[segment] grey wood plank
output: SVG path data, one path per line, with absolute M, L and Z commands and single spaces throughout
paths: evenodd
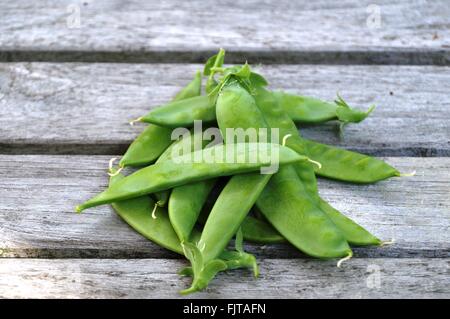
M 0 63 L 0 153 L 10 154 L 121 154 L 136 135 L 143 129 L 144 125 L 129 126 L 128 121 L 143 114 L 156 105 L 167 102 L 179 88 L 188 82 L 200 65 L 147 64 L 23 63 Z M 449 93 L 450 67 L 420 66 L 380 66 L 268 65 L 257 68 L 269 79 L 272 88 L 333 100 L 337 91 L 352 105 L 366 107 L 375 103 L 378 107 L 368 119 L 360 124 L 347 126 L 344 140 L 340 140 L 335 123 L 317 127 L 306 127 L 301 130 L 306 137 L 327 143 L 367 153 L 388 156 L 450 156 L 450 98 Z
M 115 215 L 108 205 L 87 210 L 82 214 L 75 214 L 74 207 L 107 187 L 106 167 L 109 157 L 103 156 L 48 156 L 38 155 L 16 156 L 0 155 L 0 257 L 79 258 L 179 258 L 140 236 Z M 366 248 L 355 248 L 355 255 L 359 257 L 400 257 L 404 258 L 421 257 L 450 257 L 450 158 L 387 158 L 387 161 L 403 172 L 418 171 L 415 177 L 395 178 L 372 185 L 354 185 L 324 180 L 320 180 L 319 186 L 322 196 L 343 212 L 383 240 L 395 239 L 396 243 L 390 246 Z M 292 258 L 305 258 L 302 254 L 288 245 L 266 245 L 246 244 L 247 249 L 259 257 Z
M 236 270 L 219 274 L 205 291 L 188 296 L 187 298 L 357 298 L 450 298 L 449 259 L 381 259 L 352 259 L 341 268 L 337 268 L 333 261 L 267 259 L 260 260 L 261 275 L 257 280 L 247 270 Z M 61 259 L 57 260 L 39 259 L 4 259 L 0 260 L 0 298 L 182 298 L 177 292 L 189 285 L 189 279 L 180 277 L 174 272 L 187 264 L 182 260 L 148 259 L 129 260 L 117 259 Z
M 218 48 L 223 46 L 231 52 L 230 58 L 237 60 L 245 56 L 253 62 L 336 63 L 359 63 L 450 64 L 450 11 L 447 0 L 432 1 L 418 0 L 378 0 L 373 8 L 373 1 L 344 0 L 337 3 L 329 0 L 312 1 L 247 1 L 238 3 L 234 1 L 191 1 L 183 3 L 176 1 L 67 0 L 63 1 L 49 0 L 31 3 L 25 0 L 1 2 L 2 18 L 0 22 L 0 57 L 3 61 L 24 60 L 95 61 L 198 62 Z

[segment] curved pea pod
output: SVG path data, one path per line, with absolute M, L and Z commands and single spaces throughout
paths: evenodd
M 180 254 L 184 254 L 178 238 L 170 223 L 167 213 L 164 209 L 158 208 L 156 213 L 158 217 L 154 219 L 150 216 L 154 206 L 153 200 L 149 196 L 145 195 L 144 196 L 122 201 L 112 203 L 112 206 L 119 216 L 136 231 L 146 238 L 165 248 Z M 125 178 L 122 174 L 118 174 L 110 178 L 110 185 L 112 186 Z M 194 231 L 192 240 L 198 240 L 200 233 Z
M 144 129 L 144 130 L 132 143 L 121 159 L 119 164 L 121 167 L 132 166 L 141 166 L 149 164 L 155 161 L 171 143 L 171 129 L 151 124 Z
M 191 233 L 196 223 L 202 208 L 208 196 L 216 181 L 215 179 L 210 179 L 204 181 L 188 184 L 174 188 L 170 196 L 168 206 L 169 218 L 171 223 L 181 242 L 188 241 Z
M 181 154 L 194 151 L 197 146 L 202 148 L 206 145 L 208 141 L 202 139 L 203 132 L 192 132 L 187 136 L 183 136 L 178 140 L 173 142 L 161 155 L 155 163 L 160 163 L 167 160 L 170 160 L 174 154 L 177 155 L 181 155 Z M 161 207 L 165 206 L 169 198 L 170 194 L 170 190 L 164 190 L 153 194 L 157 201 L 157 205 Z
M 306 96 L 299 96 L 279 91 L 273 93 L 275 97 L 291 119 L 295 122 L 310 124 L 318 124 L 333 120 L 338 120 L 346 124 L 349 123 L 358 123 L 362 121 L 374 110 L 373 106 L 366 111 L 362 111 L 352 108 L 339 96 L 335 103 L 331 103 L 318 99 Z
M 282 107 L 293 121 L 301 123 L 316 124 L 325 122 L 336 119 L 336 111 L 337 105 L 323 101 L 315 98 L 304 96 L 299 96 L 282 92 L 272 92 Z
M 318 166 L 314 167 L 316 174 L 325 177 L 338 180 L 356 183 L 372 183 L 392 177 L 401 176 L 399 171 L 382 160 L 358 153 L 307 140 L 303 138 L 301 142 L 293 140 L 287 145 L 294 150 L 308 156 L 321 164 L 320 169 Z
M 280 168 L 279 172 L 273 176 L 257 201 L 257 206 L 267 219 L 289 242 L 300 250 L 309 255 L 320 258 L 331 258 L 342 257 L 351 255 L 351 250 L 346 240 L 340 231 L 328 217 L 321 210 L 317 208 L 313 201 L 306 195 L 293 166 L 286 165 Z
M 140 197 L 114 203 L 112 205 L 117 214 L 129 225 L 140 234 L 146 238 L 167 249 L 184 256 L 185 252 L 169 220 L 166 209 L 158 208 L 156 219 L 151 218 L 151 214 L 154 204 L 151 198 L 147 195 Z M 227 267 L 222 270 L 229 269 L 254 267 L 255 260 L 253 256 L 244 252 L 224 250 L 219 257 Z M 197 242 L 200 237 L 200 232 L 193 228 L 190 238 L 193 242 Z M 110 178 L 111 185 L 123 179 L 124 175 L 118 174 Z M 189 269 L 185 269 L 184 272 L 189 274 Z
M 246 216 L 241 225 L 243 236 L 244 239 L 252 242 L 264 244 L 269 244 L 282 243 L 286 242 L 285 238 L 269 224 L 264 221 L 251 216 Z
M 313 168 L 310 163 L 302 162 L 298 162 L 293 165 L 299 178 L 297 182 L 298 187 L 304 187 L 303 195 L 309 197 L 312 204 L 316 205 L 316 209 L 320 210 L 328 216 L 339 229 L 345 238 L 350 243 L 360 245 L 375 245 L 380 243 L 379 239 L 375 237 L 363 228 L 339 212 L 319 197 L 316 179 Z M 300 136 L 294 124 L 280 108 L 279 103 L 271 97 L 268 91 L 259 90 L 256 99 L 261 110 L 267 121 L 271 126 L 280 128 L 280 135 L 284 135 L 288 134 L 293 135 L 286 141 L 286 145 L 291 147 L 297 143 L 301 142 Z M 305 153 L 305 150 L 298 150 Z
M 198 243 L 198 247 L 200 247 L 204 262 L 214 259 L 223 251 L 231 239 L 236 233 L 245 218 L 272 175 L 252 174 L 242 174 L 233 176 L 221 192 L 210 213 L 203 229 L 201 237 Z
M 172 131 L 168 128 L 163 127 L 152 124 L 150 124 L 131 144 L 122 158 L 119 164 L 121 167 L 132 166 L 140 166 L 147 165 L 155 161 L 171 143 L 171 135 Z M 201 94 L 201 73 L 197 72 L 193 80 L 174 97 L 174 101 L 190 98 Z
M 215 120 L 215 106 L 213 101 L 207 96 L 198 96 L 196 97 L 188 98 L 183 100 L 171 102 L 153 109 L 148 113 L 139 119 L 140 121 L 168 127 L 188 127 L 192 126 L 195 120 L 201 120 L 205 122 L 211 122 Z
M 382 244 L 380 240 L 365 229 L 349 218 L 344 215 L 333 207 L 319 196 L 316 177 L 312 166 L 305 163 L 295 163 L 294 166 L 302 184 L 303 184 L 305 194 L 309 195 L 316 204 L 331 220 L 339 228 L 343 235 L 350 244 L 363 246 L 364 245 L 377 245 Z
M 194 277 L 190 288 L 181 291 L 180 293 L 184 295 L 192 293 L 204 289 L 219 271 L 241 268 L 253 268 L 255 278 L 259 276 L 259 269 L 255 258 L 252 254 L 246 253 L 243 249 L 243 238 L 242 231 L 239 230 L 236 235 L 235 245 L 236 249 L 235 251 L 230 251 L 226 250 L 221 253 L 220 257 L 212 260 L 206 261 L 202 252 L 197 245 L 188 242 L 182 244 L 186 256 L 191 263 L 191 267 L 185 267 L 179 274 L 191 276 Z
M 362 111 L 351 108 L 338 94 L 338 98 L 335 102 L 337 106 L 336 111 L 336 115 L 339 120 L 340 121 L 344 123 L 342 124 L 353 123 L 358 123 L 366 119 L 375 108 L 375 106 L 371 106 L 367 111 Z
M 221 176 L 226 176 L 256 171 L 266 166 L 271 167 L 275 164 L 280 165 L 287 164 L 306 159 L 287 147 L 266 143 L 239 143 L 235 144 L 217 145 L 206 149 L 183 155 L 171 160 L 149 166 L 141 169 L 121 180 L 93 198 L 76 207 L 76 211 L 80 212 L 87 208 L 153 193 L 189 183 Z M 235 154 L 230 159 L 229 154 Z

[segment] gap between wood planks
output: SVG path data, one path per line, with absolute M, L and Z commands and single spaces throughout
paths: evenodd
M 450 65 L 450 48 L 448 49 L 422 51 L 416 50 L 350 51 L 336 51 L 332 50 L 314 51 L 287 51 L 283 50 L 259 51 L 243 51 L 231 50 L 227 51 L 227 63 L 242 63 L 246 60 L 250 63 L 275 64 L 313 64 L 336 65 L 432 65 L 445 66 Z M 23 50 L 0 50 L 0 62 L 76 62 L 99 63 L 202 63 L 209 57 L 217 52 L 213 50 L 192 51 L 77 51 L 33 50 L 29 51 Z

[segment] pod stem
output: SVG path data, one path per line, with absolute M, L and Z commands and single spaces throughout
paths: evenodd
M 284 136 L 282 140 L 282 146 L 285 146 L 287 139 L 292 136 L 292 134 L 288 134 Z
M 415 170 L 409 173 L 401 173 L 397 176 L 402 177 L 411 177 L 416 175 L 416 171 Z
M 157 218 L 156 213 L 158 207 L 159 207 L 157 203 L 155 203 L 154 207 L 151 214 L 152 218 L 155 219 Z
M 138 118 L 133 120 L 128 123 L 132 126 L 135 126 L 133 125 L 137 122 L 141 122 L 142 121 L 142 117 L 140 117 Z
M 109 176 L 113 177 L 117 175 L 122 171 L 124 167 L 119 167 L 119 169 L 113 173 L 109 172 L 108 173 Z
M 396 240 L 392 239 L 387 241 L 383 241 L 378 245 L 381 247 L 394 244 L 396 242 L 394 241 Z
M 319 170 L 320 169 L 322 168 L 322 164 L 319 162 L 313 160 L 309 158 L 307 158 L 307 161 L 314 164 L 318 166 Z
M 345 257 L 341 259 L 337 262 L 337 267 L 340 268 L 341 268 L 342 263 L 346 261 L 351 259 L 353 257 L 353 253 L 350 251 L 348 255 Z

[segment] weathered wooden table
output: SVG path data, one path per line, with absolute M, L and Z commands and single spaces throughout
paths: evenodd
M 187 285 L 189 280 L 180 278 L 175 272 L 187 262 L 137 235 L 106 206 L 75 214 L 74 206 L 103 189 L 107 185 L 106 166 L 112 155 L 120 155 L 143 126 L 131 128 L 126 121 L 145 113 L 150 107 L 166 101 L 189 80 L 201 62 L 221 46 L 228 50 L 228 62 L 261 62 L 260 70 L 269 76 L 272 87 L 332 100 L 338 90 L 351 104 L 365 106 L 374 103 L 379 107 L 363 124 L 347 126 L 344 141 L 338 138 L 335 124 L 302 128 L 301 132 L 309 138 L 382 157 L 404 172 L 418 171 L 415 177 L 393 179 L 373 185 L 357 186 L 320 179 L 320 187 L 323 197 L 383 239 L 395 238 L 396 244 L 381 248 L 357 248 L 353 259 L 338 270 L 335 261 L 320 261 L 307 258 L 287 245 L 263 246 L 250 244 L 246 247 L 260 259 L 261 278 L 256 280 L 245 270 L 220 274 L 207 290 L 190 297 L 273 298 L 450 297 L 449 255 L 450 246 L 450 9 L 448 1 L 393 0 L 361 1 L 245 1 L 162 1 L 36 1 L 17 0 L 0 2 L 0 258 L 0 297 L 116 297 L 135 298 L 180 297 L 176 292 Z

